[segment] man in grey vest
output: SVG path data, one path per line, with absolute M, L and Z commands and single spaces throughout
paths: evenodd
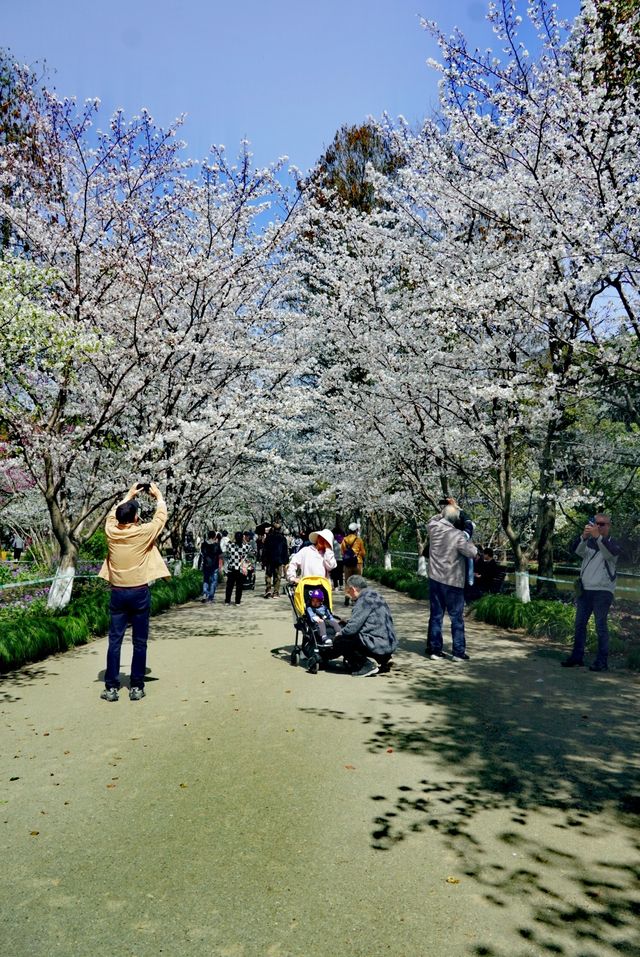
M 589 667 L 592 672 L 608 671 L 608 648 L 609 642 L 608 615 L 614 596 L 617 576 L 616 567 L 621 548 L 610 536 L 611 522 L 609 516 L 599 513 L 585 527 L 581 536 L 572 542 L 572 551 L 582 558 L 579 580 L 579 593 L 577 601 L 574 642 L 571 654 L 560 663 L 564 668 L 583 666 L 587 626 L 590 615 L 594 615 L 598 644 L 596 659 Z

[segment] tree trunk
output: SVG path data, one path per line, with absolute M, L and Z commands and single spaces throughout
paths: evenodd
M 47 603 L 48 608 L 59 610 L 67 606 L 71 597 L 75 577 L 78 552 L 75 546 L 69 544 L 62 554 L 52 583 L 49 592 Z
M 555 424 L 550 422 L 547 432 L 540 470 L 540 486 L 538 500 L 537 526 L 536 530 L 537 546 L 538 572 L 539 577 L 536 586 L 536 595 L 540 597 L 556 598 L 557 594 L 557 585 L 552 581 L 545 581 L 540 579 L 552 579 L 554 575 L 554 563 L 553 538 L 555 527 L 556 512 L 555 483 L 555 471 L 552 453 L 552 444 L 555 433 Z
M 501 502 L 501 522 L 503 530 L 508 539 L 514 554 L 516 596 L 525 603 L 530 602 L 529 577 L 528 569 L 529 563 L 529 557 L 528 550 L 522 547 L 520 534 L 514 530 L 511 520 L 512 486 L 511 468 L 512 460 L 512 442 L 510 436 L 505 436 L 501 462 L 498 468 L 498 480 Z
M 524 603 L 529 603 L 531 599 L 530 596 L 530 580 L 528 570 L 515 572 L 515 593 L 517 598 Z

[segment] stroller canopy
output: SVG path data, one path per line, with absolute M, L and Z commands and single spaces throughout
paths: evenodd
M 321 588 L 324 592 L 328 609 L 332 612 L 332 597 L 331 586 L 326 578 L 315 576 L 309 576 L 300 580 L 295 589 L 293 600 L 294 608 L 297 614 L 301 616 L 305 614 L 305 610 L 307 603 L 307 594 L 314 588 Z

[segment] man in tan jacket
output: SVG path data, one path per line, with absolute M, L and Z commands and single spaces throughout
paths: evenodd
M 118 701 L 121 646 L 127 625 L 131 624 L 133 648 L 129 697 L 133 702 L 146 696 L 144 690 L 150 610 L 150 582 L 160 578 L 170 577 L 170 573 L 158 550 L 155 542 L 167 519 L 167 509 L 160 490 L 154 483 L 133 485 L 123 500 L 112 511 L 106 520 L 105 529 L 108 545 L 108 555 L 99 573 L 111 586 L 109 639 L 105 677 L 105 690 L 100 696 L 105 700 L 113 702 Z M 143 489 L 156 499 L 156 509 L 153 520 L 140 525 L 138 496 Z

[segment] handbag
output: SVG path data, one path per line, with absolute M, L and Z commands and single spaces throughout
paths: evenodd
M 248 572 L 248 563 L 246 560 L 241 562 L 240 569 L 241 574 L 245 577 L 247 576 Z

